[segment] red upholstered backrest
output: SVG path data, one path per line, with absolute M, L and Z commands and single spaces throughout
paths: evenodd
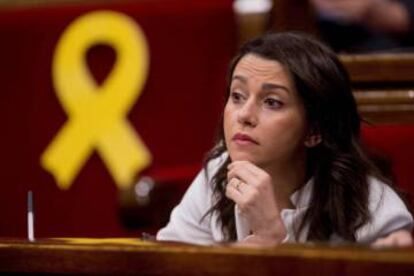
M 414 196 L 414 172 L 412 163 L 412 159 L 414 155 L 414 148 L 413 144 L 414 140 L 414 125 L 386 125 L 370 126 L 364 125 L 362 131 L 363 138 L 366 143 L 380 153 L 386 155 L 391 161 L 394 174 L 396 178 L 397 186 L 401 188 L 412 196 Z

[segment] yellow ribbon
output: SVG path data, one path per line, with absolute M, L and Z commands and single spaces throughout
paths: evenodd
M 136 173 L 148 166 L 151 161 L 150 153 L 125 117 L 142 91 L 147 76 L 149 61 L 146 39 L 140 27 L 129 17 L 121 13 L 110 11 L 96 11 L 82 16 L 72 22 L 61 37 L 54 54 L 52 71 L 55 90 L 60 101 L 68 116 L 68 120 L 50 144 L 41 157 L 41 165 L 53 174 L 59 187 L 63 189 L 69 188 L 74 179 L 92 153 L 95 148 L 102 158 L 119 188 L 125 188 L 132 184 Z M 97 44 L 104 44 L 114 47 L 116 54 L 116 61 L 110 73 L 105 81 L 101 86 L 97 86 L 87 67 L 86 56 L 87 50 Z

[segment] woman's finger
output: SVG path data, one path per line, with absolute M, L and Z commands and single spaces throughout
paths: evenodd
M 240 189 L 241 182 L 239 179 L 235 178 L 232 178 L 228 183 L 226 187 L 226 196 L 234 201 L 236 204 L 241 202 L 243 197 L 242 198 L 242 193 Z
M 228 170 L 230 170 L 237 167 L 238 168 L 242 168 L 249 171 L 253 174 L 255 175 L 259 175 L 264 172 L 263 171 L 262 169 L 258 167 L 254 164 L 248 161 L 234 161 L 228 165 Z
M 229 167 L 229 170 L 227 175 L 228 179 L 237 178 L 238 178 L 248 184 L 253 185 L 260 179 L 260 174 L 256 173 L 258 172 L 253 168 L 254 164 L 242 163 L 238 163 L 233 166 Z M 260 173 L 264 173 L 262 172 L 260 171 Z

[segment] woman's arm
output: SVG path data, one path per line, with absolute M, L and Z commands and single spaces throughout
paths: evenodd
M 369 209 L 371 217 L 370 222 L 366 224 L 358 230 L 356 234 L 357 242 L 373 244 L 374 245 L 397 245 L 411 243 L 411 232 L 413 228 L 413 218 L 402 200 L 392 188 L 385 184 L 374 178 L 369 178 Z
M 398 230 L 384 237 L 380 238 L 377 239 L 372 245 L 375 247 L 405 247 L 412 246 L 413 244 L 413 240 L 412 236 L 410 232 L 406 230 Z
M 204 170 L 199 173 L 186 192 L 181 201 L 174 209 L 171 214 L 169 223 L 157 233 L 156 239 L 159 240 L 184 242 L 198 244 L 210 244 L 214 243 L 214 238 L 212 233 L 210 216 L 205 217 L 202 221 L 201 219 L 211 207 L 211 196 L 212 192 L 205 174 Z

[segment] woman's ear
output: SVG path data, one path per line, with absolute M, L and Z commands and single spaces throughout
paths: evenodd
M 314 129 L 310 131 L 306 139 L 305 140 L 305 146 L 309 148 L 315 147 L 316 146 L 322 142 L 322 137 L 319 131 L 318 131 Z

